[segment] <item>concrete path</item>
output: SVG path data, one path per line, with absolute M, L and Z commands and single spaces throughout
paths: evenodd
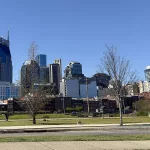
M 68 131 L 78 131 L 95 130 L 122 130 L 136 130 L 134 129 L 141 130 L 149 130 L 150 132 L 150 123 L 136 123 L 132 124 L 126 124 L 123 126 L 122 127 L 117 124 L 84 124 L 66 125 L 39 125 L 21 126 L 1 126 L 0 129 L 0 134 L 3 133 L 20 133 L 43 132 L 58 132 L 63 131 L 61 132 Z
M 142 149 L 150 149 L 150 141 L 88 141 L 90 142 L 85 141 L 82 141 L 78 142 L 22 142 L 14 143 L 16 142 L 9 143 L 11 142 L 4 143 L 0 143 L 0 149 L 5 150 L 100 150 L 105 149 L 118 150 L 122 150 L 127 149 L 125 150 Z
M 119 124 L 76 124 L 74 125 L 38 125 L 22 126 L 0 126 L 0 130 L 3 129 L 40 129 L 44 128 L 42 129 L 49 128 L 70 128 L 85 127 L 108 127 L 119 126 Z M 131 123 L 127 124 L 124 124 L 124 126 L 144 126 L 142 125 L 149 126 L 150 128 L 150 123 Z

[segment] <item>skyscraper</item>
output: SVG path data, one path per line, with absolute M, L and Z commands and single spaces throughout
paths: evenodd
M 75 78 L 79 78 L 82 77 L 80 78 L 84 77 L 84 74 L 82 74 L 82 65 L 78 62 L 70 62 L 66 68 L 65 69 L 64 74 L 64 78 L 69 78 L 67 79 Z
M 40 67 L 40 83 L 45 84 L 49 83 L 49 67 Z
M 55 59 L 54 62 L 54 64 L 59 64 L 59 74 L 60 72 L 59 77 L 61 81 L 62 79 L 62 64 L 61 59 Z
M 47 65 L 46 55 L 44 54 L 40 54 L 36 56 L 36 61 L 39 65 L 41 67 L 46 67 Z
M 49 69 L 47 66 L 46 68 L 47 64 L 46 55 L 44 54 L 40 54 L 36 56 L 36 61 L 38 64 L 40 68 L 40 82 L 43 83 L 49 83 Z
M 50 64 L 49 67 L 49 79 L 50 83 L 52 83 L 56 85 L 57 91 L 59 91 L 60 81 L 60 71 L 59 64 Z
M 9 31 L 8 33 L 8 38 L 7 40 L 2 37 L 0 37 L 0 81 L 3 81 L 12 83 L 12 63 L 10 50 L 9 45 Z

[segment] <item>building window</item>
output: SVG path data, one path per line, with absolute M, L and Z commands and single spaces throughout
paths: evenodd
M 4 65 L 5 64 L 1 63 L 1 71 L 4 71 Z

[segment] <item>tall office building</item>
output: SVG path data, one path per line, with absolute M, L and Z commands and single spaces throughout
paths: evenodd
M 49 83 L 49 67 L 47 67 L 47 62 L 46 55 L 44 54 L 40 54 L 36 56 L 36 61 L 38 64 L 40 68 L 40 82 L 43 83 Z
M 145 70 L 144 69 L 145 76 L 145 80 L 149 82 L 150 82 L 150 66 L 147 66 Z
M 49 82 L 55 84 L 58 92 L 59 92 L 60 82 L 60 71 L 59 64 L 50 64 L 49 67 Z
M 36 61 L 39 65 L 41 67 L 46 67 L 47 65 L 46 55 L 44 54 L 40 54 L 36 56 Z
M 1 37 L 0 38 L 0 81 L 3 81 L 12 83 L 12 63 L 10 50 L 9 45 L 9 33 L 8 31 L 8 36 L 7 40 Z
M 40 79 L 40 68 L 36 61 L 32 60 L 28 60 L 30 61 L 26 61 L 23 65 L 21 69 L 21 82 L 22 88 L 21 86 L 22 90 L 21 88 L 22 95 L 26 94 L 26 93 L 30 92 L 30 90 L 35 83 L 39 83 Z
M 62 64 L 61 59 L 56 59 L 55 61 L 54 59 L 54 64 L 59 64 L 59 70 L 60 74 L 59 77 L 60 75 L 60 80 L 62 80 Z
M 40 82 L 41 84 L 45 84 L 49 83 L 49 67 L 40 67 Z
M 65 67 L 64 74 L 64 78 L 70 79 L 75 78 L 79 78 L 82 77 L 80 78 L 84 77 L 84 74 L 82 74 L 82 65 L 78 62 L 70 62 L 66 68 Z

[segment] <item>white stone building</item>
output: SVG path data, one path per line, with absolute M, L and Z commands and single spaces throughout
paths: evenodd
M 146 81 L 140 81 L 139 84 L 139 92 L 141 93 L 146 92 L 150 92 L 150 82 Z

